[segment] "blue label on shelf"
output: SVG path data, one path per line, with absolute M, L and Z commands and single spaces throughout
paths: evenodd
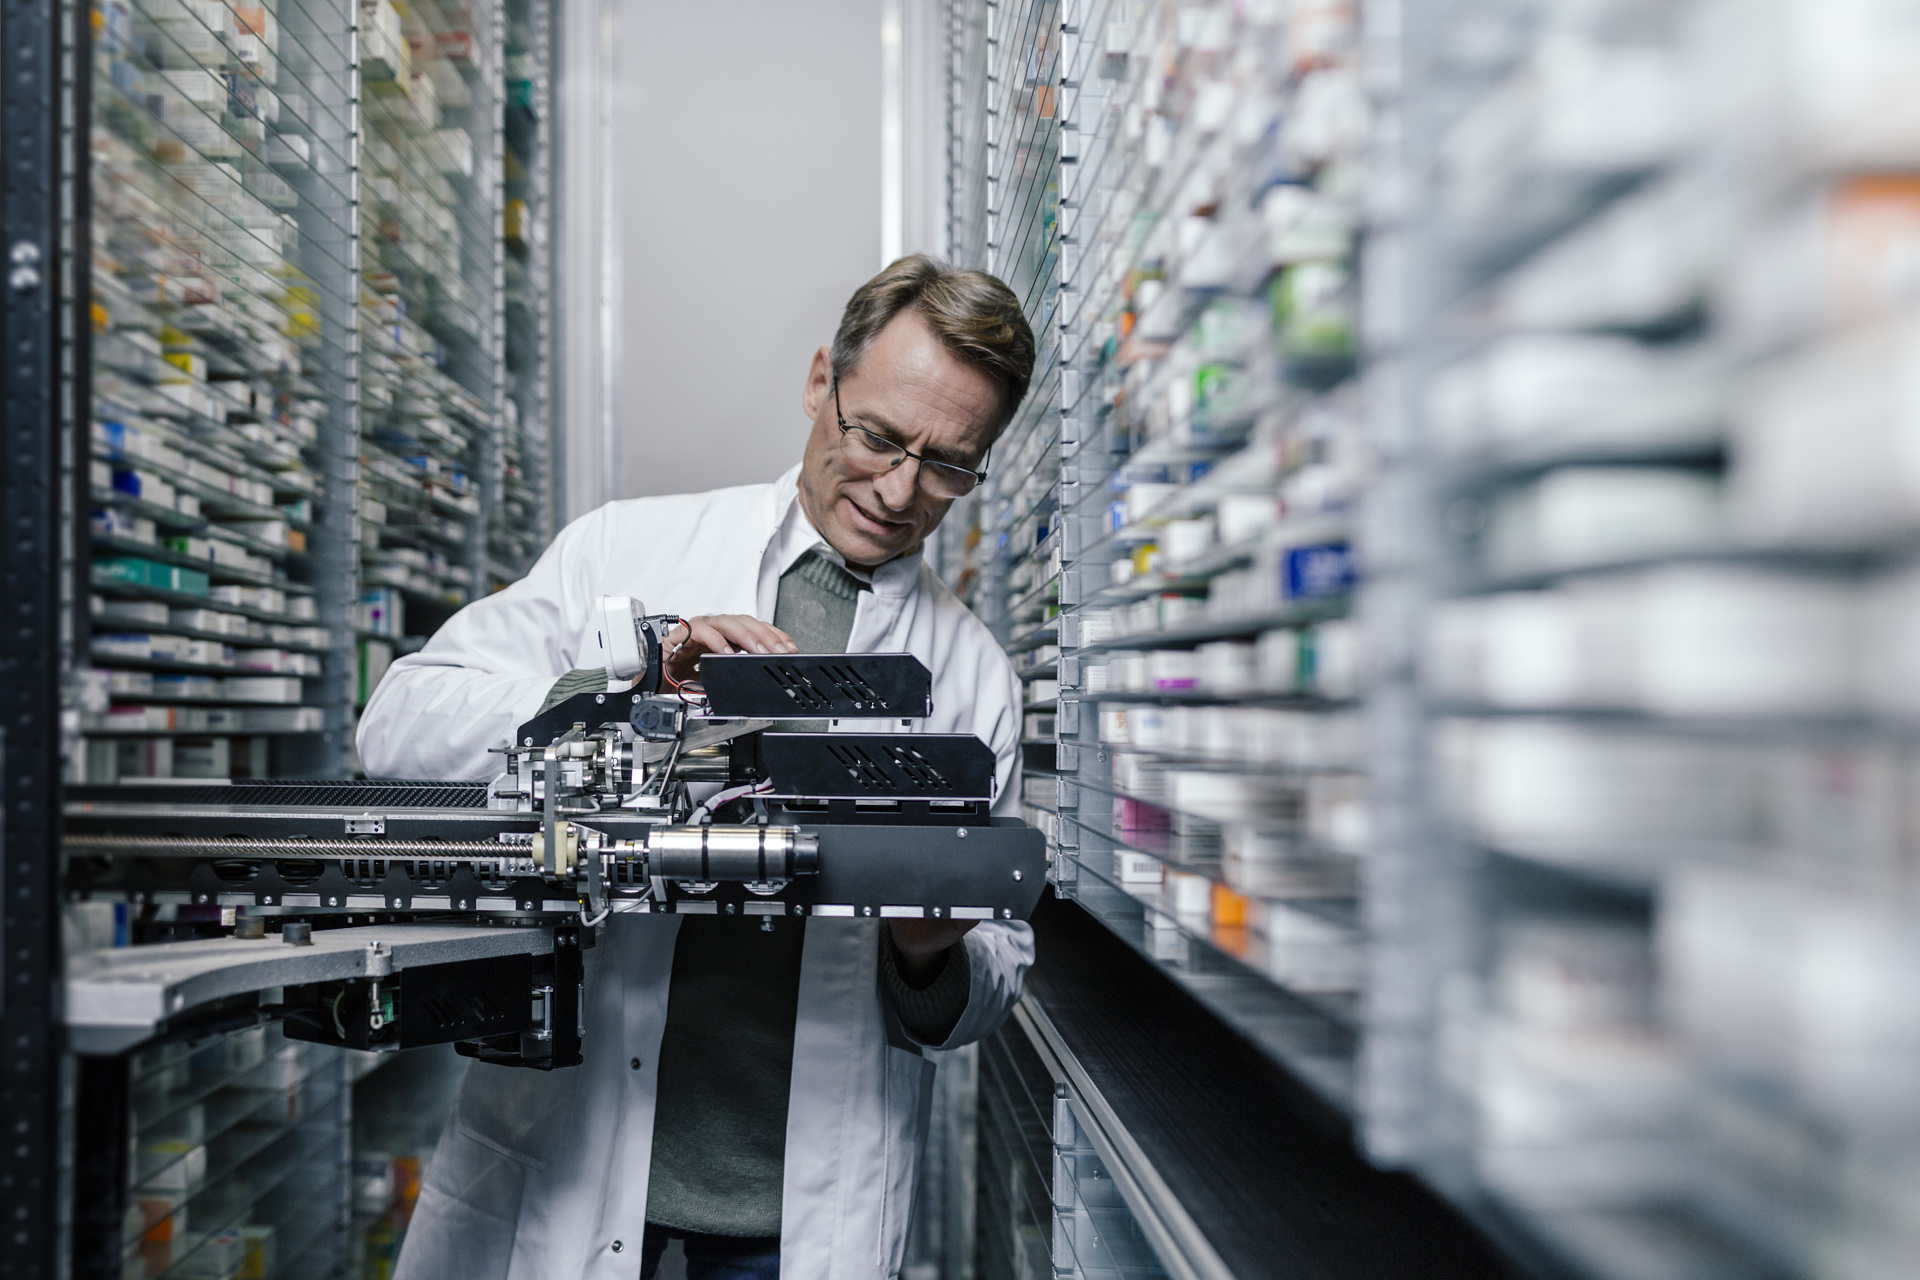
M 1308 546 L 1289 549 L 1285 554 L 1282 568 L 1283 580 L 1283 595 L 1289 599 L 1322 597 L 1340 594 L 1352 587 L 1355 577 L 1351 548 L 1346 543 Z

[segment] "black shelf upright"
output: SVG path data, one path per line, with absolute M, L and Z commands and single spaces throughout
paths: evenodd
M 87 27 L 80 9 L 58 0 L 6 0 L 0 11 L 0 201 L 3 205 L 4 364 L 0 379 L 5 447 L 0 453 L 0 514 L 8 540 L 3 571 L 6 637 L 0 651 L 0 921 L 0 1194 L 5 1220 L 0 1277 L 47 1277 L 66 1270 L 65 1217 L 61 1201 L 62 1059 L 55 1021 L 60 966 L 58 817 L 63 755 L 62 711 L 73 654 L 86 637 L 74 566 L 83 513 L 77 487 L 86 473 L 86 435 L 76 429 L 86 402 L 87 337 L 85 140 Z

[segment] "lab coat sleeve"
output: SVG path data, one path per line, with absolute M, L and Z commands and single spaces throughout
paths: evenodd
M 1021 737 L 1024 730 L 1023 691 L 1022 683 L 1003 653 L 995 646 L 983 659 L 979 679 L 982 713 L 976 731 L 995 753 L 998 789 L 992 808 L 994 817 L 1019 818 L 1022 812 L 1023 760 Z
M 977 924 L 960 943 L 967 948 L 971 977 L 968 1004 L 947 1040 L 931 1047 L 950 1049 L 981 1039 L 1000 1027 L 1021 995 L 1025 971 L 1033 964 L 1035 952 L 1032 928 L 1027 923 L 990 921 Z M 994 750 L 999 788 L 992 811 L 996 818 L 1021 815 L 1023 768 L 1020 741 L 1024 726 L 1021 682 L 1003 652 L 982 627 L 975 687 L 977 691 L 975 731 Z
M 1025 972 L 1034 962 L 1035 952 L 1032 927 L 1024 922 L 986 922 L 976 925 L 959 944 L 965 947 L 972 976 L 967 1006 L 946 1041 L 929 1047 L 951 1049 L 979 1040 L 1000 1027 L 1021 995 Z
M 512 731 L 537 713 L 554 680 L 579 664 L 574 641 L 588 619 L 592 587 L 612 533 L 609 509 L 604 507 L 566 526 L 525 578 L 458 611 L 418 653 L 397 659 L 377 688 L 359 723 L 357 744 L 363 768 L 372 777 L 471 780 L 490 778 L 502 764 L 488 749 L 508 746 Z

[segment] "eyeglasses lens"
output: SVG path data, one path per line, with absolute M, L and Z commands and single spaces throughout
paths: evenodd
M 859 427 L 851 427 L 845 433 L 846 452 L 849 460 L 857 466 L 876 474 L 897 467 L 909 455 L 898 446 Z M 943 463 L 922 461 L 918 483 L 931 495 L 943 498 L 959 498 L 972 491 L 978 481 L 974 473 Z

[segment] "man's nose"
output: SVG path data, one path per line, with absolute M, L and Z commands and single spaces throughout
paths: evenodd
M 877 495 L 891 511 L 905 511 L 913 502 L 918 479 L 919 463 L 910 458 L 902 461 L 900 465 L 891 469 L 874 479 L 874 487 Z

